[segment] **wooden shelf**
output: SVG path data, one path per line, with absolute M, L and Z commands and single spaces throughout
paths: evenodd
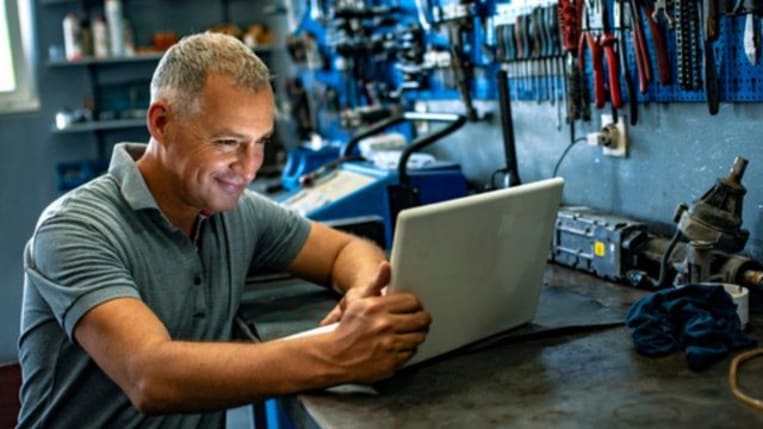
M 98 121 L 76 122 L 71 124 L 65 128 L 60 129 L 54 126 L 52 128 L 52 132 L 57 134 L 70 133 L 89 132 L 103 130 L 113 130 L 135 128 L 146 127 L 146 121 L 145 117 L 140 119 L 124 119 L 114 120 Z

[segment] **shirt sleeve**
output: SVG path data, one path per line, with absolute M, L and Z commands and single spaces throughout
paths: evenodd
M 250 274 L 263 269 L 281 271 L 287 268 L 297 255 L 303 246 L 310 232 L 311 224 L 306 218 L 266 198 L 253 193 L 245 193 L 248 207 L 254 218 L 252 225 L 255 229 L 256 240 L 254 253 L 250 265 Z
M 30 282 L 37 290 L 50 307 L 56 319 L 73 342 L 74 340 L 74 328 L 85 313 L 104 302 L 117 298 L 126 297 L 140 298 L 140 295 L 123 261 L 119 259 L 115 250 L 101 232 L 84 220 L 68 219 L 64 217 L 54 217 L 39 226 L 25 253 L 25 272 Z

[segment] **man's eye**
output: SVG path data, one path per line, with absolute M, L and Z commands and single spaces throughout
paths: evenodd
M 264 138 L 258 141 L 258 144 L 263 145 L 268 145 L 272 142 L 272 138 L 270 137 L 266 138 Z
M 224 139 L 222 140 L 217 140 L 216 143 L 221 146 L 226 147 L 232 147 L 238 145 L 238 141 L 230 139 Z

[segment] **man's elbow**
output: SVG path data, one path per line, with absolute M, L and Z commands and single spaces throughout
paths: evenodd
M 147 375 L 142 375 L 138 379 L 131 387 L 127 393 L 129 399 L 134 407 L 141 413 L 145 415 L 158 415 L 179 412 L 179 400 L 171 387 L 165 381 L 158 377 Z

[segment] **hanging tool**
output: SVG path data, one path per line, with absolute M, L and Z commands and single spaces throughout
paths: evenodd
M 668 12 L 667 9 L 667 0 L 656 0 L 654 3 L 654 11 L 650 14 L 652 19 L 655 21 L 658 21 L 660 15 L 667 21 L 668 27 L 672 29 L 674 26 L 674 20 Z
M 560 39 L 560 26 L 555 5 L 550 5 L 545 8 L 546 21 L 546 26 L 549 32 L 550 42 L 550 54 L 552 57 L 551 63 L 552 67 L 552 76 L 551 78 L 552 86 L 551 102 L 552 106 L 559 96 L 560 89 L 559 86 L 559 80 L 563 67 L 562 47 Z M 562 102 L 556 104 L 557 110 L 557 129 L 561 129 L 562 121 Z
M 464 46 L 463 37 L 471 30 L 467 28 L 467 21 L 455 20 L 447 22 L 450 45 L 451 62 L 455 75 L 458 90 L 465 106 L 466 116 L 469 121 L 474 121 L 478 120 L 478 114 L 473 104 L 470 89 L 470 84 L 472 77 L 472 65 L 466 57 L 464 50 Z
M 621 108 L 624 104 L 622 100 L 619 83 L 619 60 L 616 51 L 617 38 L 611 32 L 609 28 L 609 22 L 605 0 L 596 0 L 599 5 L 600 16 L 602 27 L 602 33 L 598 41 L 602 45 L 607 64 L 608 77 L 610 100 L 613 107 L 617 109 Z
M 605 92 L 603 72 L 603 61 L 601 53 L 601 48 L 596 38 L 590 30 L 590 21 L 591 23 L 589 2 L 586 7 L 580 34 L 580 40 L 578 48 L 578 64 L 581 74 L 585 76 L 585 50 L 587 46 L 590 52 L 593 72 L 594 96 L 595 106 L 600 109 L 605 105 Z
M 588 29 L 581 32 L 581 48 L 585 47 L 582 43 L 585 34 L 586 45 L 591 52 L 592 62 L 594 70 L 594 89 L 596 108 L 603 108 L 605 101 L 605 91 L 603 61 L 602 56 L 606 57 L 610 100 L 614 108 L 620 108 L 623 104 L 619 86 L 619 70 L 618 59 L 615 49 L 617 40 L 609 30 L 609 25 L 604 0 L 589 0 L 586 7 L 586 17 Z M 579 60 L 582 67 L 582 53 L 584 49 L 579 48 Z M 597 31 L 599 36 L 594 36 L 591 32 L 593 30 Z
M 743 46 L 745 54 L 750 64 L 754 66 L 757 62 L 757 58 L 759 47 L 759 34 L 755 27 L 755 5 L 753 0 L 745 0 L 746 8 L 746 14 L 743 38 Z
M 580 65 L 580 49 L 579 44 L 585 43 L 582 28 L 584 24 L 584 0 L 560 0 L 557 7 L 559 27 L 561 34 L 561 48 L 567 54 L 564 66 L 563 64 L 566 86 L 562 96 L 566 98 L 567 120 L 571 125 L 576 119 L 590 120 L 590 107 L 584 72 Z M 570 127 L 571 133 L 574 127 Z
M 639 90 L 642 94 L 646 93 L 648 84 L 653 80 L 651 61 L 647 47 L 643 28 L 640 17 L 639 11 L 635 3 L 636 0 L 623 0 L 627 2 L 627 10 L 625 11 L 626 23 L 629 23 L 632 29 L 634 52 L 637 66 L 639 85 Z
M 542 96 L 541 75 L 541 59 L 540 61 L 543 40 L 542 39 L 541 23 L 537 13 L 540 8 L 535 8 L 531 13 L 527 15 L 528 23 L 528 37 L 530 48 L 530 54 L 533 71 L 534 88 L 536 101 L 540 104 Z
M 678 82 L 684 90 L 692 91 L 700 89 L 702 81 L 701 74 L 701 67 L 699 61 L 700 50 L 699 39 L 700 35 L 697 3 L 693 0 L 675 0 L 675 7 L 677 15 L 675 32 L 676 38 L 676 46 L 678 65 Z M 715 73 L 713 69 L 710 73 Z
M 669 60 L 664 37 L 661 29 L 657 22 L 653 17 L 654 12 L 652 11 L 651 0 L 637 0 L 639 4 L 644 10 L 647 22 L 649 26 L 655 51 L 655 55 L 657 62 L 659 81 L 660 85 L 666 85 L 670 83 L 671 79 L 671 66 Z M 635 15 L 639 16 L 639 11 Z
M 613 7 L 613 15 L 615 28 L 619 33 L 619 43 L 618 50 L 620 55 L 621 69 L 628 95 L 630 125 L 636 125 L 638 122 L 638 104 L 635 87 L 632 79 L 630 73 L 627 60 L 625 41 L 626 21 L 627 9 L 623 9 L 623 3 L 627 0 L 615 0 Z
M 718 37 L 719 29 L 717 0 L 702 0 L 702 11 L 704 46 L 704 71 L 705 87 L 709 113 L 713 115 L 717 114 L 719 110 L 720 96 L 720 81 L 717 74 L 713 47 L 713 43 Z

